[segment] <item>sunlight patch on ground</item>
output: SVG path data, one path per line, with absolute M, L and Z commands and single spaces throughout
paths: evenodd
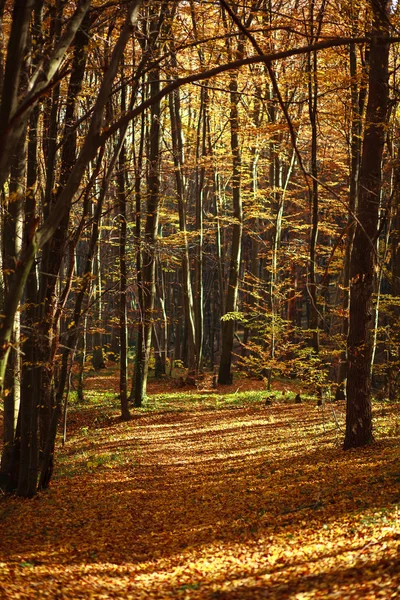
M 0 505 L 0 598 L 126 598 L 216 600 L 307 598 L 400 598 L 399 438 L 394 436 L 362 450 L 342 453 L 333 419 L 324 423 L 333 429 L 321 432 L 321 415 L 311 403 L 298 406 L 278 405 L 265 408 L 253 403 L 234 410 L 190 410 L 173 413 L 173 422 L 162 422 L 172 414 L 145 412 L 127 424 L 116 421 L 114 413 L 105 414 L 104 422 L 94 421 L 98 408 L 70 415 L 75 421 L 68 444 L 59 453 L 53 487 L 34 500 L 2 499 Z M 387 429 L 400 408 L 393 405 L 386 415 L 376 417 L 380 427 Z

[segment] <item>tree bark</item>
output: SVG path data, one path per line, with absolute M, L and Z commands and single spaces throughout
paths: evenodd
M 149 160 L 147 180 L 147 191 L 148 195 L 146 211 L 146 221 L 144 235 L 144 245 L 142 253 L 141 278 L 142 291 L 141 296 L 142 304 L 140 308 L 141 316 L 137 346 L 138 358 L 140 355 L 140 362 L 137 358 L 135 365 L 135 378 L 134 403 L 135 407 L 140 407 L 146 396 L 147 382 L 151 345 L 156 289 L 156 271 L 155 248 L 158 226 L 160 194 L 160 127 L 161 103 L 157 102 L 151 106 L 149 140 Z M 150 95 L 156 95 L 160 88 L 160 72 L 158 66 L 149 72 Z
M 232 164 L 232 181 L 233 215 L 231 254 L 225 309 L 225 313 L 233 313 L 236 309 L 239 279 L 241 248 L 243 220 L 241 189 L 241 155 L 239 141 L 239 117 L 238 108 L 239 100 L 237 74 L 233 73 L 230 78 L 230 100 L 231 104 L 230 117 Z M 232 384 L 232 377 L 231 368 L 234 333 L 235 320 L 231 318 L 222 321 L 222 347 L 218 378 L 220 384 Z
M 371 394 L 371 362 L 373 343 L 371 333 L 373 324 L 372 313 L 372 299 L 377 258 L 377 245 L 380 199 L 382 180 L 382 162 L 387 116 L 388 94 L 388 69 L 389 43 L 379 40 L 379 36 L 388 36 L 390 25 L 388 7 L 388 0 L 372 0 L 373 19 L 370 55 L 369 89 L 359 182 L 359 196 L 357 214 L 357 222 L 350 265 L 350 319 L 347 345 L 348 361 L 346 431 L 344 449 L 354 448 L 368 444 L 373 441 Z
M 10 290 L 4 301 L 4 316 L 0 326 L 0 395 L 4 386 L 4 377 L 10 349 L 10 342 L 14 320 L 14 316 L 23 293 L 24 287 L 37 252 L 52 236 L 68 211 L 73 198 L 78 189 L 88 164 L 94 157 L 101 143 L 100 133 L 103 125 L 104 109 L 112 89 L 114 79 L 125 47 L 131 35 L 140 5 L 140 0 L 133 0 L 128 6 L 128 17 L 114 48 L 107 71 L 104 75 L 96 101 L 87 134 L 80 153 L 66 184 L 61 193 L 53 209 L 40 228 L 34 223 L 13 275 Z M 47 66 L 42 78 L 52 76 L 54 66 L 61 63 L 62 57 L 58 55 L 66 49 L 66 44 L 71 33 L 71 27 L 79 27 L 84 16 L 84 12 L 78 25 L 78 15 L 56 49 L 57 53 L 57 61 Z M 7 175 L 8 162 L 5 160 L 5 166 L 0 165 L 0 185 Z M 4 154 L 4 147 L 0 144 L 1 149 Z M 17 140 L 21 137 L 15 133 Z
M 22 211 L 23 197 L 25 189 L 25 173 L 26 169 L 25 158 L 26 147 L 25 140 L 21 141 L 17 149 L 15 160 L 12 166 L 8 200 L 4 217 L 3 231 L 2 264 L 5 291 L 8 287 L 9 274 L 14 270 L 15 262 L 21 249 L 22 231 Z M 16 312 L 13 330 L 13 347 L 11 351 L 9 363 L 7 367 L 5 383 L 6 394 L 4 398 L 4 417 L 3 436 L 4 446 L 1 461 L 1 471 L 4 475 L 8 475 L 11 469 L 14 439 L 20 402 L 20 339 L 20 313 Z
M 176 188 L 178 202 L 179 224 L 180 230 L 183 235 L 183 243 L 184 247 L 182 261 L 182 268 L 184 292 L 183 295 L 187 330 L 188 336 L 188 347 L 187 360 L 189 373 L 195 371 L 196 361 L 196 337 L 193 296 L 190 271 L 190 261 L 186 217 L 186 209 L 185 182 L 183 172 L 183 144 L 182 127 L 180 111 L 180 95 L 179 90 L 175 90 L 169 97 L 173 154 L 175 172 Z
M 344 290 L 343 301 L 343 314 L 342 329 L 343 339 L 347 341 L 349 329 L 350 287 L 350 259 L 352 250 L 356 223 L 354 217 L 358 201 L 358 193 L 359 173 L 361 158 L 361 150 L 362 120 L 366 97 L 366 86 L 363 80 L 365 73 L 365 68 L 363 69 L 362 78 L 358 85 L 357 78 L 357 69 L 356 46 L 352 42 L 349 49 L 349 61 L 351 81 L 351 106 L 352 110 L 351 123 L 350 162 L 349 204 L 348 229 L 343 270 L 343 286 Z M 340 400 L 345 399 L 345 386 L 347 375 L 347 346 L 341 353 L 339 361 L 335 399 Z
M 120 394 L 121 414 L 122 420 L 129 420 L 131 417 L 128 406 L 127 379 L 127 372 L 128 362 L 127 353 L 128 349 L 127 332 L 127 262 L 126 257 L 127 235 L 127 212 L 126 175 L 127 162 L 125 141 L 121 147 L 119 159 L 118 182 L 119 214 L 119 262 L 120 274 L 119 297 L 119 322 L 120 344 Z M 126 109 L 125 86 L 121 91 L 121 107 L 123 111 Z

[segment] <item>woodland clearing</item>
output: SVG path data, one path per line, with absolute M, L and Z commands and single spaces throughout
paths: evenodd
M 265 406 L 266 391 L 249 381 L 211 391 L 168 390 L 166 386 L 151 384 L 149 398 L 129 422 L 120 422 L 118 401 L 114 390 L 117 380 L 112 374 L 94 378 L 83 405 L 70 405 L 67 445 L 58 449 L 52 487 L 31 500 L 11 497 L 0 497 L 0 597 L 10 599 L 54 598 L 208 599 L 307 598 L 400 598 L 400 404 L 375 402 L 373 410 L 376 443 L 369 447 L 342 452 L 344 404 L 339 402 L 317 407 L 315 398 L 307 398 L 300 404 L 294 404 L 294 391 L 277 390 L 271 394 L 272 405 Z

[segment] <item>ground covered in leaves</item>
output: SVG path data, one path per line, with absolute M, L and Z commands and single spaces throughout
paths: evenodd
M 277 392 L 269 397 L 273 404 L 265 406 L 265 392 L 238 389 L 193 392 L 155 389 L 143 409 L 135 411 L 133 420 L 125 424 L 118 420 L 118 402 L 113 391 L 98 393 L 96 383 L 82 406 L 71 406 L 66 446 L 58 451 L 56 468 L 51 488 L 32 500 L 0 497 L 0 597 L 9 599 L 58 598 L 204 599 L 313 598 L 400 598 L 400 405 L 376 403 L 373 410 L 377 443 L 362 450 L 342 452 L 344 404 L 316 406 L 316 400 L 309 398 L 301 404 L 294 404 L 294 393 Z M 103 382 L 99 388 L 112 387 Z

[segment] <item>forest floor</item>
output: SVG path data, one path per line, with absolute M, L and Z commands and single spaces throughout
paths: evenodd
M 119 420 L 116 380 L 112 372 L 93 378 L 83 405 L 70 404 L 67 443 L 58 449 L 52 486 L 32 500 L 0 496 L 0 597 L 8 600 L 41 598 L 102 599 L 292 599 L 326 598 L 349 599 L 400 598 L 400 404 L 374 403 L 375 444 L 359 450 L 342 452 L 344 403 L 336 403 L 318 407 L 314 398 L 295 405 L 293 387 L 285 393 L 285 385 L 270 395 L 273 404 L 266 406 L 262 385 L 244 380 L 226 390 L 174 390 L 166 385 L 153 385 L 145 407 L 134 411 L 134 418 L 125 424 Z

